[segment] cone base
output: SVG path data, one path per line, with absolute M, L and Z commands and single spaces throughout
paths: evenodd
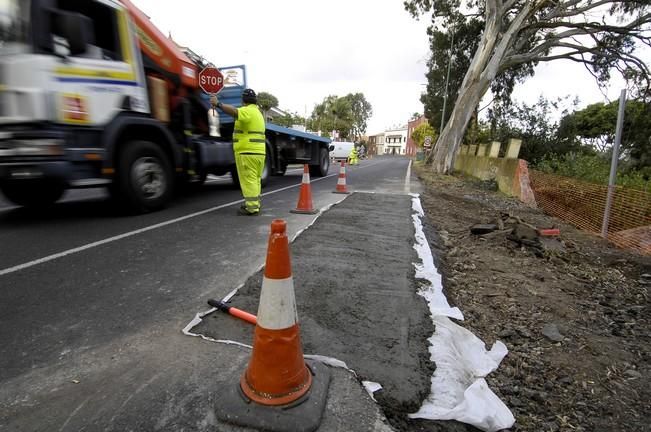
M 291 212 L 289 213 L 300 214 L 314 214 L 318 213 L 318 210 L 306 210 L 298 209 L 294 209 L 289 211 Z
M 308 394 L 312 384 L 312 377 L 311 370 L 305 365 L 303 366 L 302 375 L 306 378 L 301 387 L 292 393 L 273 397 L 271 396 L 265 397 L 257 394 L 247 381 L 246 377 L 247 371 L 243 373 L 240 379 L 240 388 L 244 397 L 259 404 L 273 406 L 287 406 L 297 404 L 299 404 L 301 399 Z
M 349 194 L 352 193 L 348 191 L 342 192 L 344 191 L 334 191 L 331 193 L 340 194 Z
M 319 362 L 308 360 L 306 362 L 314 374 L 309 392 L 301 399 L 296 401 L 292 404 L 281 406 L 269 406 L 256 403 L 247 398 L 241 391 L 239 377 L 225 388 L 221 388 L 216 398 L 215 412 L 218 419 L 224 422 L 241 426 L 276 432 L 308 432 L 315 431 L 320 425 L 322 416 L 325 409 L 331 373 L 328 367 Z

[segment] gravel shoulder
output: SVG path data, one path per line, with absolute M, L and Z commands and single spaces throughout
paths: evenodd
M 467 318 L 462 325 L 472 331 L 490 346 L 497 338 L 506 343 L 510 351 L 498 369 L 488 377 L 489 386 L 512 410 L 517 420 L 511 431 L 647 431 L 651 422 L 651 379 L 651 324 L 648 291 L 651 284 L 651 258 L 643 257 L 612 247 L 600 238 L 580 231 L 558 220 L 495 191 L 493 185 L 468 179 L 436 175 L 416 165 L 416 170 L 423 184 L 422 204 L 432 229 L 428 234 L 450 304 L 459 307 Z M 497 232 L 487 235 L 471 235 L 470 226 L 489 223 L 509 215 L 539 228 L 560 227 L 561 236 L 554 248 L 542 250 L 510 239 L 507 234 Z M 431 430 L 421 424 L 419 430 Z

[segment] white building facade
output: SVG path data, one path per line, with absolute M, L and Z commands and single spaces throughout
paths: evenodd
M 384 134 L 384 140 L 383 153 L 380 153 L 378 148 L 378 154 L 399 155 L 405 155 L 406 153 L 408 130 L 406 125 L 394 129 L 386 130 Z

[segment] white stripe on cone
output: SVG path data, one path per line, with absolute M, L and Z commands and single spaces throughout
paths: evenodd
M 338 179 L 338 180 L 337 184 L 340 185 L 345 185 L 345 178 L 341 177 L 339 178 Z
M 291 327 L 298 322 L 293 282 L 293 278 L 291 277 L 284 279 L 271 279 L 264 277 L 263 279 L 259 307 L 257 317 L 257 325 L 263 328 L 271 330 L 281 330 Z
M 303 184 L 307 184 L 311 182 L 310 181 L 309 173 L 304 173 L 302 178 L 302 182 Z

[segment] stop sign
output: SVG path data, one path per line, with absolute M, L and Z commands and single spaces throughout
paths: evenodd
M 211 67 L 205 67 L 199 74 L 199 85 L 203 91 L 209 94 L 215 94 L 219 92 L 224 86 L 224 78 L 221 72 L 217 68 Z

